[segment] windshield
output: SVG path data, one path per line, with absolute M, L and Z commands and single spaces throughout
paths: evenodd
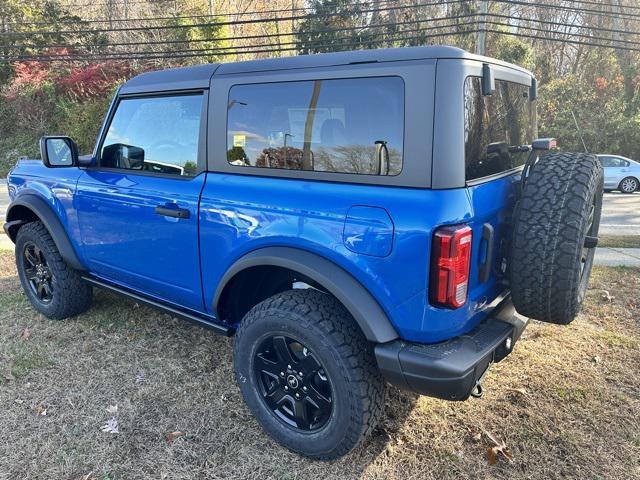
M 517 148 L 523 145 L 530 145 L 537 135 L 536 129 L 535 102 L 529 101 L 529 86 L 496 79 L 496 88 L 491 96 L 482 96 L 481 77 L 468 77 L 465 82 L 464 92 L 465 98 L 465 164 L 467 181 L 505 172 L 524 164 L 528 156 L 528 151 Z

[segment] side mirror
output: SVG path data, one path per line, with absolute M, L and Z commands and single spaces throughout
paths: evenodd
M 78 157 L 78 165 L 79 167 L 83 167 L 85 168 L 95 166 L 96 162 L 95 156 L 94 158 L 93 155 L 89 154 L 90 155 L 83 155 Z
M 105 146 L 102 151 L 101 164 L 102 166 L 112 168 L 121 168 L 137 170 L 143 170 L 145 153 L 143 148 L 118 143 Z
M 64 136 L 45 136 L 40 139 L 40 149 L 42 160 L 45 166 L 52 168 L 77 166 L 78 162 L 78 149 L 76 144 L 70 137 Z

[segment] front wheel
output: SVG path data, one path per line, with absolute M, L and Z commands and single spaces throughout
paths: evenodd
M 237 381 L 250 410 L 268 434 L 285 447 L 300 454 L 317 459 L 332 459 L 346 454 L 364 439 L 376 425 L 383 408 L 383 382 L 377 367 L 372 348 L 350 315 L 338 301 L 329 295 L 313 289 L 287 291 L 276 295 L 255 306 L 244 318 L 237 333 L 234 350 L 234 363 Z
M 619 185 L 619 189 L 622 193 L 629 194 L 633 193 L 638 190 L 639 184 L 638 179 L 631 177 L 627 177 L 622 180 Z
M 62 319 L 80 314 L 89 308 L 92 300 L 92 287 L 81 279 L 80 274 L 69 266 L 60 255 L 55 243 L 44 225 L 40 222 L 32 222 L 20 228 L 17 234 L 15 252 L 17 269 L 22 286 L 33 307 L 42 314 L 51 319 Z

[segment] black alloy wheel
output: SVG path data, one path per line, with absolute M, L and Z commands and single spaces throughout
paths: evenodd
M 50 303 L 53 299 L 55 279 L 47 262 L 44 252 L 33 242 L 28 242 L 24 245 L 22 258 L 25 274 L 30 288 L 33 294 L 38 300 L 44 304 Z
M 351 315 L 335 297 L 314 288 L 284 291 L 268 298 L 256 305 L 245 315 L 235 336 L 234 351 L 234 366 L 237 382 L 249 410 L 269 435 L 290 450 L 315 459 L 334 459 L 347 453 L 371 433 L 382 415 L 384 403 L 384 384 L 375 359 L 372 343 L 368 341 Z
M 316 431 L 325 426 L 332 414 L 332 387 L 325 370 L 310 350 L 296 339 L 281 334 L 265 338 L 256 351 L 253 361 L 257 383 L 264 401 L 277 418 L 285 424 L 300 431 Z
M 16 266 L 22 287 L 33 308 L 48 318 L 58 320 L 77 315 L 87 310 L 91 304 L 92 298 L 92 287 L 83 280 L 80 272 L 73 269 L 65 261 L 58 250 L 57 246 L 44 224 L 38 221 L 34 221 L 21 226 L 16 235 L 15 244 Z

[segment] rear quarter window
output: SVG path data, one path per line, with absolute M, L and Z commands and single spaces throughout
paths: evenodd
M 229 94 L 227 123 L 227 159 L 230 164 L 240 167 L 248 166 L 265 168 L 372 175 L 398 175 L 402 168 L 404 117 L 404 81 L 399 77 L 373 77 L 369 78 L 335 79 L 238 85 L 232 87 Z
M 465 172 L 467 181 L 498 174 L 511 170 L 524 164 L 528 156 L 528 152 L 518 150 L 521 145 L 530 145 L 536 136 L 535 103 L 529 100 L 529 86 L 496 79 L 496 90 L 491 96 L 482 96 L 481 77 L 467 77 L 464 88 L 465 108 L 464 116 L 465 136 Z

